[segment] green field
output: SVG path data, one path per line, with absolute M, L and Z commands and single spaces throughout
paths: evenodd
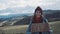
M 28 25 L 19 25 L 15 26 L 10 26 L 0 27 L 0 34 L 3 34 L 1 33 L 6 34 L 25 34 L 28 27 Z M 60 32 L 60 21 L 56 21 L 54 22 L 49 22 L 50 26 L 52 27 L 53 31 L 54 34 L 59 34 Z

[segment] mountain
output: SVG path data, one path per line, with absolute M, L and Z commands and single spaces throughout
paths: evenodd
M 21 20 L 31 15 L 31 12 L 30 14 L 26 13 L 28 14 L 11 14 L 7 16 L 3 16 L 1 17 L 0 15 L 0 24 L 1 22 L 3 26 L 8 25 L 14 25 L 12 24 L 16 23 L 20 21 L 21 24 Z
M 22 14 L 11 14 L 6 16 L 2 16 L 2 18 L 0 15 L 0 23 L 2 23 L 4 25 L 24 25 L 30 23 L 30 20 L 33 15 L 33 13 L 26 13 Z M 58 10 L 43 10 L 43 15 L 46 16 L 44 17 L 48 19 L 48 21 L 55 21 L 60 20 L 60 11 Z

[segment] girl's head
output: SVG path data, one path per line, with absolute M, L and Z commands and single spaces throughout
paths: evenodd
M 39 7 L 38 6 L 35 10 L 34 16 L 33 17 L 33 21 L 32 22 L 34 23 L 38 21 L 39 23 L 42 22 L 43 22 L 42 15 L 42 9 Z
M 42 9 L 39 7 L 38 6 L 35 10 L 34 16 L 38 17 L 42 16 Z

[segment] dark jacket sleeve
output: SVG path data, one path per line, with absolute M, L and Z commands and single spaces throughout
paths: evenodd
M 48 21 L 44 16 L 43 19 L 43 23 L 48 23 Z
M 29 24 L 28 29 L 27 27 L 27 32 L 32 32 L 30 31 L 31 29 L 30 28 L 32 23 L 32 19 L 31 17 Z

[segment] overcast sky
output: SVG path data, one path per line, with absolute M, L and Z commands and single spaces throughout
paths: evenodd
M 0 10 L 7 9 L 8 8 L 12 8 L 19 7 L 24 8 L 28 6 L 33 7 L 35 7 L 40 6 L 43 10 L 48 9 L 56 10 L 60 10 L 60 0 L 0 0 Z
M 60 0 L 0 0 L 0 9 L 4 9 L 12 7 L 12 8 L 15 7 L 23 7 L 23 8 L 27 6 L 36 7 L 36 6 L 40 6 L 44 9 L 60 9 Z

